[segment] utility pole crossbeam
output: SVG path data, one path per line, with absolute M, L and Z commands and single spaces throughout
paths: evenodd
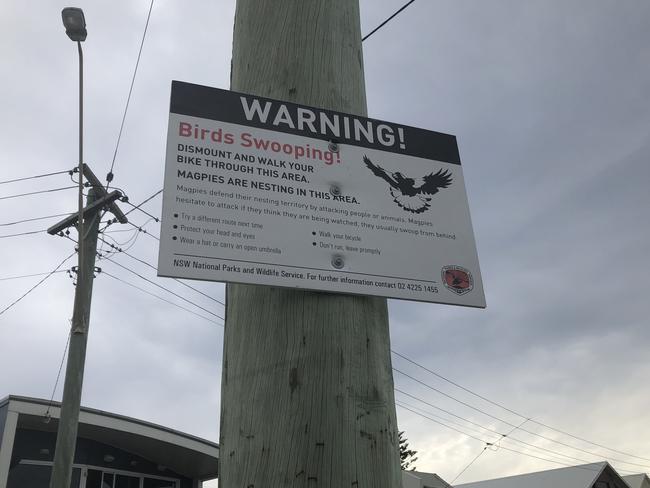
M 222 380 L 220 442 L 220 488 L 400 488 L 401 479 L 386 300 L 381 298 L 323 293 L 249 285 L 228 284 Z M 238 0 L 235 14 L 231 90 L 366 116 L 366 106 L 358 0 L 290 0 L 279 2 Z
M 108 194 L 104 191 L 105 195 L 94 201 L 83 208 L 82 215 L 93 215 L 106 206 L 114 205 L 114 201 L 122 197 L 122 193 L 117 190 L 115 190 Z M 70 215 L 70 216 L 47 229 L 48 234 L 54 235 L 69 227 L 76 225 L 79 219 L 79 213 L 75 213 Z M 93 188 L 95 195 L 102 192 L 94 188 Z

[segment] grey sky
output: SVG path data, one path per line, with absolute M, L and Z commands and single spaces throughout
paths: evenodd
M 489 308 L 485 310 L 395 301 L 390 302 L 393 348 L 429 368 L 538 421 L 625 452 L 650 459 L 650 395 L 648 391 L 650 332 L 648 290 L 650 235 L 648 222 L 650 169 L 650 4 L 641 0 L 438 1 L 419 0 L 363 44 L 369 113 L 373 117 L 457 135 Z M 83 404 L 151 421 L 218 441 L 222 328 L 101 275 L 96 279 Z M 0 129 L 1 180 L 72 168 L 76 164 L 77 52 L 61 26 L 59 3 L 6 1 L 0 23 L 0 55 L 3 60 Z M 161 188 L 171 79 L 228 88 L 234 1 L 156 1 L 116 162 L 114 183 L 137 204 Z M 82 1 L 90 33 L 84 47 L 86 66 L 86 159 L 102 181 L 110 165 L 149 4 L 148 0 L 110 2 Z M 0 318 L 0 393 L 50 397 L 66 339 L 74 289 L 66 274 L 60 272 Z M 434 471 L 450 481 L 482 449 L 484 444 L 398 408 L 399 425 L 419 454 L 418 469 Z M 71 241 L 42 234 L 0 240 L 1 277 L 49 271 L 73 250 Z M 71 211 L 76 206 L 75 190 L 0 201 L 0 223 Z M 503 450 L 486 452 L 458 481 L 464 482 L 560 466 Z M 510 428 L 396 374 L 396 386 L 435 405 L 504 433 Z M 522 420 L 466 394 L 396 357 L 393 366 L 512 423 Z M 599 458 L 518 432 L 519 439 L 589 461 L 610 457 L 647 466 L 611 463 L 620 470 L 650 471 L 650 462 L 607 451 Z M 166 279 L 124 255 L 114 259 L 222 316 L 223 306 Z M 362 0 L 362 31 L 367 32 L 404 3 L 393 0 Z M 0 196 L 70 185 L 67 174 L 0 187 Z M 105 260 L 97 265 L 118 277 L 209 316 Z M 0 309 L 18 297 L 40 278 L 0 281 Z M 129 253 L 155 264 L 157 241 L 141 233 Z M 525 428 L 590 451 L 603 451 L 528 423 Z M 53 221 L 0 227 L 0 235 L 43 229 Z M 194 287 L 223 300 L 223 285 L 193 282 Z M 502 446 L 548 458 L 552 456 L 504 440 Z M 160 212 L 160 197 L 144 207 L 155 216 Z M 432 408 L 397 394 L 403 401 L 440 415 Z M 132 231 L 112 234 L 120 243 L 134 236 Z M 134 222 L 144 225 L 148 217 L 134 212 Z M 151 221 L 146 227 L 156 235 L 160 226 Z

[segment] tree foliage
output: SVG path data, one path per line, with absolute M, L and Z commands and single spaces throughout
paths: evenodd
M 416 457 L 417 451 L 409 449 L 409 444 L 407 439 L 404 434 L 404 431 L 399 431 L 398 434 L 400 457 L 400 464 L 402 470 L 410 470 L 412 471 L 416 469 L 415 462 L 418 458 Z

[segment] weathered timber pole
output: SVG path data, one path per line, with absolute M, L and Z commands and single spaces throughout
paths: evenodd
M 295 487 L 352 488 L 399 488 L 401 481 L 386 299 L 351 296 L 247 285 L 228 285 L 222 381 L 220 447 L 220 488 L 291 488 Z M 235 20 L 231 84 L 233 90 L 366 116 L 366 106 L 358 0 L 237 0 Z
M 69 348 L 61 407 L 50 484 L 50 488 L 69 488 L 76 447 L 80 407 L 83 383 L 90 316 L 95 263 L 100 215 L 98 208 L 90 215 L 81 213 L 85 219 L 77 222 L 80 233 L 78 241 L 79 253 L 83 258 L 78 267 Z M 88 194 L 87 203 L 91 204 L 97 199 L 98 192 L 92 187 Z

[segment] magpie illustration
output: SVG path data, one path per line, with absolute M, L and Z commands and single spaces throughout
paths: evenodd
M 374 164 L 366 155 L 363 160 L 367 167 L 377 176 L 385 180 L 389 185 L 389 191 L 395 202 L 406 211 L 414 213 L 421 213 L 430 208 L 430 204 L 431 196 L 437 193 L 440 188 L 448 188 L 452 182 L 451 173 L 446 170 L 440 170 L 434 174 L 433 172 L 417 180 L 423 180 L 420 185 L 416 187 L 416 179 L 404 176 L 400 172 L 396 172 L 389 175 L 384 169 L 379 166 Z

